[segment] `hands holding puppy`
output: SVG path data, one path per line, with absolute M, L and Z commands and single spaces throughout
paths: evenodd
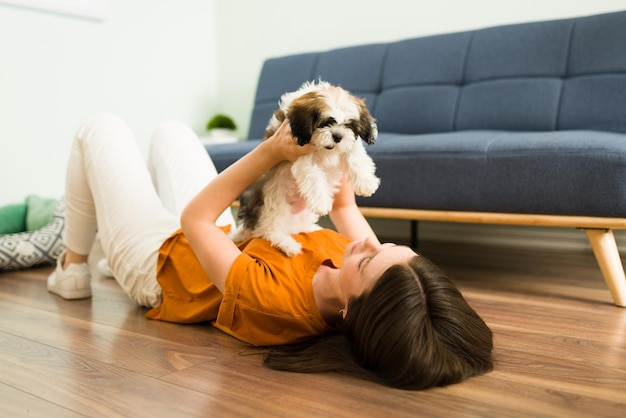
M 309 144 L 301 146 L 295 142 L 291 134 L 291 130 L 288 122 L 284 121 L 272 136 L 261 142 L 258 146 L 217 176 L 191 201 L 183 213 L 183 221 L 192 219 L 204 222 L 214 222 L 223 211 L 251 184 L 269 169 L 284 161 L 292 162 L 305 155 L 314 151 L 313 147 Z
M 283 161 L 295 162 L 301 156 L 314 152 L 313 146 L 309 143 L 303 146 L 297 144 L 292 135 L 290 126 L 287 120 L 284 120 L 273 135 L 264 141 L 259 145 L 266 147 L 265 151 L 276 159 L 276 163 Z

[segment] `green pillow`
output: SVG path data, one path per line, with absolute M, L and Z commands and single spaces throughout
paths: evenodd
M 35 231 L 47 225 L 52 221 L 57 201 L 56 199 L 37 197 L 39 196 L 27 196 L 26 201 L 27 210 L 26 217 L 26 231 Z
M 26 203 L 21 203 L 19 204 L 13 204 L 1 207 L 0 208 L 0 235 L 10 234 L 22 232 L 26 230 L 26 223 L 27 207 Z

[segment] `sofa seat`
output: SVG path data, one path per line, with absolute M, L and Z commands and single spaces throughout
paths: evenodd
M 377 165 L 377 173 L 382 180 L 380 189 L 371 197 L 358 200 L 362 206 L 411 208 L 440 210 L 618 217 L 626 217 L 626 135 L 608 132 L 580 131 L 524 132 L 482 131 L 461 131 L 455 132 L 417 135 L 381 134 L 377 143 L 367 148 Z

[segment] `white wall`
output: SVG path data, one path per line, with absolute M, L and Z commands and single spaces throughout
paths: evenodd
M 317 0 L 313 2 L 305 2 L 289 0 L 227 0 L 217 2 L 219 20 L 218 27 L 218 49 L 219 105 L 224 111 L 233 115 L 241 127 L 240 135 L 246 136 L 258 76 L 264 59 L 293 53 L 314 51 L 373 42 L 391 41 L 410 37 L 474 29 L 494 25 L 579 16 L 626 9 L 626 2 L 622 0 L 415 0 Z
M 181 120 L 200 131 L 213 110 L 216 98 L 216 58 L 215 0 L 111 0 L 109 17 L 101 22 L 0 4 L 0 205 L 21 201 L 29 194 L 56 197 L 63 195 L 65 167 L 73 134 L 81 122 L 94 113 L 105 111 L 120 114 L 130 123 L 145 153 L 149 134 L 159 121 L 169 118 Z

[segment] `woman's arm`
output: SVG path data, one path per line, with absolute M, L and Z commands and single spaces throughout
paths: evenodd
M 365 218 L 361 213 L 357 206 L 354 192 L 348 180 L 347 175 L 344 175 L 339 189 L 335 196 L 333 208 L 329 214 L 331 220 L 338 232 L 354 241 L 361 240 L 370 237 L 378 240 L 373 230 Z
M 278 129 L 273 136 L 262 142 L 253 150 L 225 170 L 216 177 L 195 196 L 184 209 L 181 216 L 181 227 L 204 270 L 219 290 L 223 293 L 225 288 L 225 280 L 235 259 L 241 254 L 240 250 L 215 223 L 220 214 L 229 207 L 247 187 L 273 166 L 285 160 L 294 161 L 300 156 L 312 151 L 310 146 L 299 146 L 293 140 L 288 123 L 283 123 Z

